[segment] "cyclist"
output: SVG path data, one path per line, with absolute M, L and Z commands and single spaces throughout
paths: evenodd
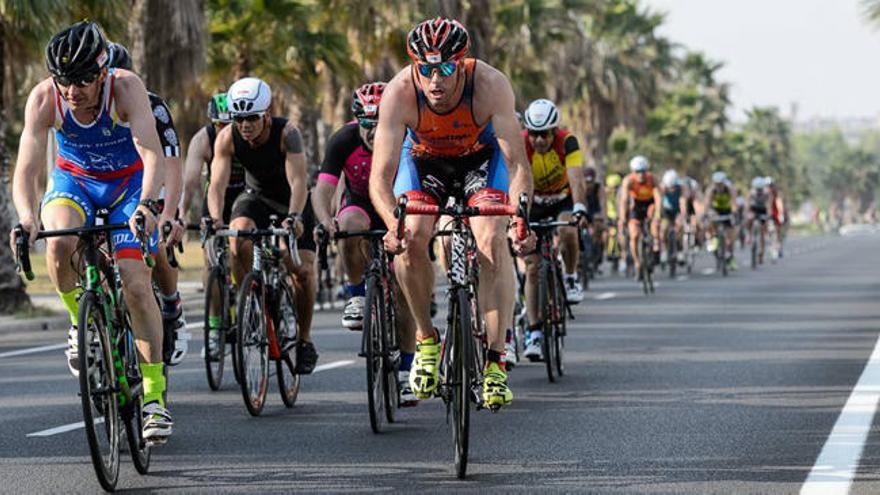
M 766 176 L 764 179 L 769 192 L 770 210 L 770 214 L 776 227 L 776 236 L 777 254 L 779 258 L 783 258 L 783 243 L 785 235 L 785 229 L 787 228 L 789 221 L 788 213 L 783 196 L 777 185 L 771 176 Z
M 559 111 L 551 101 L 539 98 L 530 104 L 523 115 L 526 129 L 522 132 L 527 155 L 530 160 L 534 187 L 533 206 L 529 214 L 529 220 L 534 222 L 548 219 L 569 221 L 575 213 L 583 225 L 587 224 L 587 208 L 585 204 L 583 169 L 583 159 L 576 136 L 559 127 Z M 534 362 L 542 359 L 541 343 L 543 339 L 542 322 L 538 321 L 538 273 L 540 258 L 536 252 L 526 257 L 526 285 L 525 290 L 529 327 L 524 356 Z M 577 263 L 579 252 L 577 227 L 563 227 L 558 229 L 558 240 L 563 261 L 566 298 L 571 304 L 583 301 L 583 290 L 577 279 Z
M 661 249 L 661 263 L 672 262 L 680 262 L 684 260 L 684 254 L 681 250 L 677 250 L 677 260 L 668 260 L 667 241 L 667 227 L 671 224 L 674 229 L 675 243 L 680 242 L 682 220 L 687 216 L 687 202 L 684 196 L 682 181 L 674 169 L 668 169 L 662 177 L 660 190 L 662 198 L 661 219 L 661 225 L 659 230 Z
M 764 177 L 754 177 L 751 183 L 751 187 L 747 196 L 746 202 L 748 209 L 748 216 L 746 222 L 746 226 L 749 239 L 748 244 L 759 242 L 758 262 L 763 263 L 765 241 L 767 230 L 766 222 L 761 224 L 760 239 L 753 239 L 752 236 L 753 223 L 761 216 L 768 216 L 768 208 L 770 199 L 766 184 Z
M 171 229 L 166 244 L 172 247 L 181 242 L 184 232 L 181 223 L 178 219 L 178 207 L 182 202 L 182 169 L 179 140 L 169 108 L 161 97 L 149 91 L 148 95 L 155 121 L 156 130 L 162 146 L 164 157 L 165 184 L 160 194 L 160 203 L 162 203 L 162 214 L 158 224 L 160 228 L 166 224 L 171 224 Z M 162 300 L 161 311 L 164 325 L 174 329 L 174 349 L 170 354 L 167 364 L 174 366 L 180 363 L 186 355 L 190 335 L 186 328 L 186 322 L 181 298 L 177 286 L 179 271 L 170 265 L 165 248 L 166 243 L 161 241 L 156 254 L 156 264 L 153 270 L 153 279 L 161 292 Z M 132 71 L 132 59 L 127 49 L 121 44 L 110 42 L 108 46 L 109 60 L 107 66 Z
M 188 148 L 185 167 L 185 211 L 190 211 L 201 197 L 200 217 L 210 216 L 208 206 L 207 183 L 202 186 L 202 168 L 207 168 L 206 174 L 209 179 L 211 175 L 211 164 L 214 154 L 214 146 L 218 133 L 232 122 L 227 103 L 227 96 L 225 92 L 213 95 L 207 104 L 207 113 L 210 123 L 201 128 L 191 139 Z M 222 219 L 224 225 L 229 223 L 233 205 L 236 199 L 245 190 L 245 172 L 240 162 L 233 156 L 228 184 L 225 192 Z M 222 318 L 217 316 L 207 316 L 209 329 L 209 341 L 203 348 L 204 353 L 206 347 L 214 352 L 219 351 L 218 345 L 220 336 L 219 331 Z M 203 247 L 204 260 L 203 281 L 207 280 L 209 261 L 205 247 Z
M 686 202 L 686 218 L 694 234 L 695 244 L 700 245 L 701 241 L 700 230 L 701 225 L 698 219 L 703 215 L 703 209 L 702 194 L 699 182 L 690 176 L 686 176 L 683 180 L 683 192 Z
M 384 93 L 375 142 L 370 194 L 373 203 L 389 230 L 385 243 L 387 250 L 401 254 L 395 258 L 397 277 L 415 320 L 417 345 L 410 381 L 417 398 L 429 398 L 437 387 L 440 338 L 429 317 L 429 302 L 434 283 L 432 266 L 427 253 L 435 219 L 422 216 L 407 216 L 404 241 L 396 237 L 395 196 L 406 195 L 412 203 L 444 204 L 451 195 L 464 195 L 470 205 L 507 202 L 517 203 L 520 193 L 531 193 L 531 177 L 514 112 L 514 93 L 508 80 L 501 72 L 482 61 L 466 57 L 469 46 L 469 34 L 458 21 L 438 17 L 421 23 L 408 33 L 407 44 L 412 63 L 390 81 Z M 509 250 L 504 234 L 509 222 L 505 217 L 475 217 L 470 220 L 480 256 L 479 298 L 485 318 L 489 349 L 484 373 L 483 398 L 487 406 L 507 405 L 512 399 L 504 363 L 506 328 L 512 321 L 515 282 Z M 534 248 L 534 234 L 521 242 L 511 231 L 510 235 L 515 253 L 521 254 Z
M 660 193 L 653 176 L 649 171 L 650 165 L 647 159 L 642 156 L 635 156 L 629 163 L 631 173 L 624 178 L 620 189 L 618 207 L 621 215 L 618 221 L 618 230 L 623 233 L 624 223 L 628 218 L 629 247 L 634 263 L 637 278 L 641 276 L 640 271 L 641 261 L 639 257 L 637 247 L 640 240 L 642 223 L 647 221 L 654 240 L 653 250 L 656 254 L 659 249 L 658 237 L 656 231 L 657 223 L 653 221 L 659 210 L 661 203 Z
M 306 164 L 299 130 L 286 119 L 270 115 L 271 89 L 264 81 L 250 76 L 235 81 L 227 93 L 227 101 L 234 124 L 221 129 L 216 138 L 208 192 L 208 206 L 211 218 L 215 225 L 221 224 L 233 161 L 237 159 L 246 172 L 246 189 L 234 202 L 230 216 L 229 228 L 234 229 L 268 228 L 272 214 L 285 219 L 283 225 L 295 227 L 301 265 L 295 268 L 286 254 L 284 260 L 292 279 L 299 330 L 299 337 L 296 350 L 296 374 L 309 374 L 313 371 L 318 358 L 310 333 L 316 291 L 315 268 L 315 244 L 311 233 L 314 228 L 314 217 L 308 197 Z M 241 280 L 252 267 L 253 242 L 236 237 L 230 244 L 231 268 L 235 280 Z
M 369 199 L 369 177 L 371 166 L 374 137 L 379 115 L 379 104 L 386 84 L 382 82 L 363 84 L 353 92 L 351 108 L 355 120 L 345 125 L 330 137 L 312 197 L 312 203 L 316 219 L 330 235 L 336 232 L 336 223 L 342 231 L 356 231 L 385 228 Z M 366 238 L 340 239 L 340 255 L 347 277 L 346 291 L 349 298 L 344 309 L 342 323 L 344 327 L 351 329 L 362 329 L 365 300 L 364 272 L 368 264 L 369 242 Z M 417 400 L 409 384 L 409 376 L 415 349 L 415 342 L 408 308 L 400 295 L 396 309 L 401 337 L 401 356 L 399 381 L 401 392 L 401 406 L 411 406 L 417 404 Z M 340 179 L 344 175 L 345 179 L 341 202 L 335 220 L 332 215 L 334 195 Z
M 597 174 L 595 169 L 591 165 L 584 168 L 585 198 L 587 209 L 587 218 L 590 225 L 591 236 L 593 248 L 594 260 L 598 260 L 601 253 L 598 248 L 601 244 L 605 227 L 605 219 L 603 215 L 603 205 L 605 201 L 604 189 L 601 182 L 597 180 Z M 601 273 L 597 267 L 597 273 Z
M 736 190 L 723 171 L 716 171 L 712 176 L 712 184 L 706 192 L 706 204 L 719 216 L 731 216 L 728 220 L 723 223 L 726 228 L 724 239 L 726 249 L 728 266 L 735 270 L 736 266 L 733 254 L 733 250 L 736 233 L 733 228 L 732 220 L 736 209 Z M 716 223 L 709 224 L 709 233 L 712 238 L 707 249 L 712 252 L 717 251 L 719 241 L 716 229 Z
M 122 279 L 122 285 L 141 359 L 140 368 L 144 379 L 143 437 L 159 444 L 172 434 L 172 420 L 162 397 L 165 390 L 162 356 L 162 325 L 160 312 L 151 289 L 149 269 L 141 258 L 134 217 L 136 212 L 144 217 L 147 232 L 153 234 L 149 252 L 156 252 L 157 199 L 161 183 L 162 152 L 148 96 L 141 80 L 131 71 L 108 68 L 108 45 L 100 27 L 92 22 L 83 21 L 70 26 L 53 36 L 46 49 L 47 67 L 51 76 L 36 85 L 30 93 L 25 110 L 25 120 L 13 182 L 13 199 L 21 224 L 33 243 L 39 230 L 33 206 L 36 199 L 35 177 L 46 160 L 47 132 L 54 127 L 58 146 L 58 156 L 49 187 L 41 203 L 41 220 L 44 227 L 51 230 L 92 226 L 98 209 L 108 209 L 110 223 L 128 222 L 131 231 L 120 230 L 113 233 L 115 254 Z M 76 342 L 78 314 L 78 276 L 75 266 L 76 236 L 47 238 L 47 271 L 71 319 L 67 354 L 70 371 L 78 376 L 78 350 Z
M 605 182 L 605 209 L 607 220 L 607 228 L 604 233 L 602 244 L 604 246 L 606 258 L 610 259 L 615 256 L 620 257 L 620 251 L 615 253 L 611 247 L 615 244 L 619 247 L 621 243 L 620 238 L 622 232 L 616 228 L 618 221 L 618 200 L 620 186 L 622 179 L 620 175 L 616 173 L 612 173 L 607 175 Z M 613 240 L 613 245 L 611 235 L 617 236 Z M 621 265 L 621 271 L 626 270 Z

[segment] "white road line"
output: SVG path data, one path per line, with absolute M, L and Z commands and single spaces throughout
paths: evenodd
M 855 472 L 858 468 L 862 454 L 880 399 L 880 336 L 854 389 L 849 397 L 801 490 L 801 495 L 827 494 L 848 494 Z
M 81 422 L 64 425 L 48 429 L 27 434 L 26 437 L 46 437 L 79 429 L 84 427 L 85 423 L 81 421 Z M 313 373 L 339 368 L 354 364 L 355 360 L 344 360 L 340 361 L 336 361 L 314 367 Z M 103 418 L 96 419 L 96 424 L 104 422 Z
M 704 275 L 711 275 L 715 273 L 715 269 L 713 268 L 706 268 L 701 271 L 701 273 Z
M 81 422 L 64 425 L 57 427 L 32 433 L 25 435 L 28 437 L 46 437 L 79 429 L 85 427 L 85 423 L 81 421 Z M 104 422 L 104 418 L 102 417 L 95 420 L 95 424 L 100 424 Z
M 686 275 L 680 275 L 675 279 L 678 281 L 685 281 L 689 280 L 690 277 Z
M 198 322 L 187 323 L 185 326 L 186 329 L 192 329 L 196 328 L 203 327 L 204 323 L 203 321 L 196 321 Z
M 56 344 L 24 349 L 13 351 L 8 351 L 0 354 L 0 358 L 7 357 L 11 357 L 31 354 L 61 349 L 65 348 L 67 345 L 65 342 L 60 344 Z
M 352 364 L 356 361 L 350 360 L 344 360 L 340 361 L 331 362 L 323 365 L 316 366 L 313 373 L 334 369 L 347 366 Z
M 616 293 L 614 292 L 605 292 L 594 296 L 595 301 L 596 300 L 606 300 L 611 299 L 616 297 Z

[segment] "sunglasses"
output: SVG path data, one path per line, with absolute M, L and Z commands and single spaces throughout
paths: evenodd
M 358 119 L 358 122 L 359 126 L 365 129 L 372 129 L 376 127 L 378 123 L 378 121 L 374 119 L 360 118 L 362 119 Z
M 255 122 L 261 119 L 264 115 L 264 113 L 260 113 L 252 114 L 241 116 L 233 116 L 233 121 L 236 123 L 251 122 Z
M 455 71 L 457 67 L 457 61 L 449 61 L 435 64 L 417 64 L 418 70 L 423 77 L 430 78 L 436 69 L 442 77 L 447 77 L 452 75 Z
M 91 74 L 83 76 L 77 79 L 73 79 L 65 76 L 53 76 L 53 80 L 58 86 L 67 87 L 74 85 L 79 88 L 83 88 L 95 82 L 100 76 L 100 72 L 96 72 Z
M 531 137 L 539 138 L 537 137 L 545 138 L 549 137 L 552 133 L 554 131 L 550 130 L 537 131 L 533 130 L 528 130 L 528 135 Z

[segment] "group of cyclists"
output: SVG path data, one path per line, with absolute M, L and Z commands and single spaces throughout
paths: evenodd
M 410 205 L 445 205 L 453 198 L 472 206 L 503 205 L 519 208 L 522 195 L 529 199 L 528 218 L 503 216 L 472 217 L 469 222 L 479 259 L 479 300 L 487 337 L 481 399 L 495 409 L 513 401 L 507 374 L 516 362 L 512 339 L 518 270 L 523 276 L 527 327 L 522 355 L 535 362 L 543 359 L 534 233 L 513 227 L 550 218 L 568 223 L 557 230 L 566 303 L 575 305 L 584 299 L 582 282 L 584 231 L 593 243 L 597 265 L 610 242 L 625 238 L 638 274 L 640 236 L 650 232 L 658 261 L 681 262 L 681 250 L 671 261 L 665 249 L 670 234 L 679 242 L 686 225 L 698 232 L 710 212 L 732 221 L 737 210 L 745 210 L 748 222 L 773 220 L 780 236 L 785 215 L 780 192 L 770 177 L 755 178 L 743 204 L 725 172 L 716 172 L 704 193 L 696 180 L 668 169 L 657 182 L 646 157 L 632 157 L 626 177 L 611 173 L 604 178 L 585 162 L 577 137 L 562 127 L 560 111 L 549 99 L 533 100 L 519 118 L 513 89 L 505 74 L 483 61 L 468 57 L 470 37 L 459 21 L 439 17 L 421 22 L 409 32 L 405 45 L 412 62 L 387 82 L 369 82 L 354 90 L 351 103 L 352 119 L 331 135 L 316 177 L 311 178 L 300 132 L 292 121 L 272 114 L 272 89 L 257 77 L 242 78 L 208 101 L 209 122 L 190 139 L 185 164 L 181 163 L 179 142 L 168 108 L 132 71 L 131 58 L 123 46 L 107 41 L 99 25 L 84 20 L 54 35 L 45 50 L 49 77 L 37 85 L 28 97 L 12 191 L 21 229 L 33 244 L 39 231 L 91 226 L 101 210 L 109 223 L 127 222 L 131 228 L 113 231 L 113 244 L 138 350 L 144 390 L 143 437 L 160 444 L 172 434 L 172 418 L 164 398 L 168 365 L 180 363 L 188 348 L 176 269 L 170 265 L 165 248 L 184 239 L 186 212 L 200 208 L 203 229 L 265 229 L 275 217 L 295 234 L 299 264 L 284 256 L 297 314 L 296 374 L 307 375 L 314 370 L 319 357 L 310 332 L 316 291 L 316 247 L 337 232 L 385 229 L 384 248 L 393 255 L 400 352 L 399 379 L 401 405 L 412 406 L 435 395 L 443 341 L 430 315 L 435 285 L 431 252 L 437 217 L 411 215 L 399 226 L 399 199 L 404 196 Z M 77 296 L 77 237 L 51 237 L 46 246 L 49 275 L 71 317 L 67 356 L 72 373 L 77 374 Z M 337 243 L 345 277 L 346 299 L 341 326 L 361 331 L 365 312 L 364 272 L 370 260 L 367 240 L 352 237 Z M 242 280 L 254 262 L 254 242 L 244 236 L 229 240 L 229 264 L 234 282 Z M 34 177 L 46 159 L 48 131 L 54 130 L 59 152 L 50 183 L 38 209 Z M 143 261 L 135 226 L 139 220 L 152 235 L 147 251 L 157 259 L 152 271 Z M 221 320 L 207 313 L 205 353 L 217 352 Z M 709 224 L 710 250 L 721 236 L 733 265 L 733 229 L 719 235 Z M 163 321 L 177 330 L 177 339 L 163 343 Z M 153 297 L 154 283 L 162 297 Z

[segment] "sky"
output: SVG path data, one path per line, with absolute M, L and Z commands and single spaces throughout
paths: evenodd
M 651 8 L 667 13 L 666 21 L 659 32 L 672 40 L 705 53 L 710 59 L 725 62 L 720 79 L 732 83 L 732 96 L 736 109 L 732 118 L 743 120 L 743 110 L 754 105 L 777 105 L 789 117 L 792 102 L 798 105 L 797 121 L 803 121 L 815 117 L 842 119 L 856 117 L 880 117 L 880 30 L 875 31 L 861 19 L 859 0 L 645 0 Z

